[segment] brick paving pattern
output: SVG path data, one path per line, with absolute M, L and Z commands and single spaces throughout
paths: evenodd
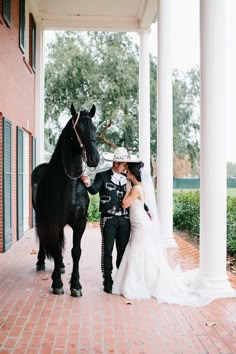
M 35 268 L 38 246 L 35 235 L 34 230 L 29 230 L 6 254 L 0 254 L 0 353 L 25 353 L 29 354 L 74 353 L 159 354 L 221 353 L 228 354 L 236 353 L 236 299 L 219 299 L 207 306 L 196 308 L 174 305 L 158 304 L 156 299 L 135 301 L 128 305 L 123 297 L 104 293 L 101 285 L 102 281 L 100 267 L 100 232 L 97 224 L 88 224 L 82 242 L 82 253 L 80 265 L 81 283 L 83 287 L 83 295 L 80 299 L 70 297 L 69 283 L 72 261 L 70 254 L 72 239 L 72 233 L 69 227 L 65 229 L 66 235 L 65 257 L 66 273 L 62 275 L 64 285 L 65 295 L 54 296 L 50 291 L 51 281 L 52 261 L 46 260 L 46 272 L 36 272 Z M 191 269 L 197 266 L 199 254 L 197 249 L 186 241 L 175 235 L 179 248 L 169 251 L 171 263 L 180 262 L 183 269 Z M 228 274 L 232 284 L 236 289 L 236 276 Z

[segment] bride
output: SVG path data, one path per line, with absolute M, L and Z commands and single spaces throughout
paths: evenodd
M 155 199 L 155 193 L 151 177 L 143 168 L 143 162 L 129 162 L 127 172 L 127 191 L 122 202 L 122 206 L 129 209 L 130 213 L 131 231 L 131 236 L 127 246 L 120 265 L 115 276 L 112 291 L 113 294 L 122 295 L 126 298 L 131 299 L 149 299 L 152 297 L 157 299 L 159 303 L 165 302 L 165 303 L 195 306 L 201 306 L 206 305 L 214 299 L 212 298 L 207 298 L 193 287 L 193 280 L 198 270 L 186 272 L 182 272 L 180 268 L 172 270 L 168 263 L 167 257 L 165 251 L 161 248 L 159 222 Z M 152 213 L 152 219 L 150 219 L 144 209 L 144 200 Z

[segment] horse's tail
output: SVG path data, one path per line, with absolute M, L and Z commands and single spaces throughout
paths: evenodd
M 46 255 L 49 259 L 53 258 L 59 254 L 64 249 L 65 239 L 64 234 L 64 230 L 58 228 L 58 224 L 54 223 L 37 223 L 36 221 L 36 227 L 37 235 L 39 239 L 41 247 L 43 247 Z
M 36 229 L 40 244 L 48 258 L 54 258 L 61 250 L 64 246 L 64 234 L 63 230 L 64 208 L 64 192 L 61 192 L 64 181 L 58 170 L 55 171 L 50 164 L 37 169 L 33 174 L 33 182 L 37 184 L 37 188 L 35 201 L 36 221 Z

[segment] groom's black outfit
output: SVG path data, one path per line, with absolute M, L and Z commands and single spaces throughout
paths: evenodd
M 99 209 L 101 213 L 101 219 L 100 223 L 102 238 L 101 269 L 102 268 L 104 291 L 110 293 L 112 292 L 112 287 L 113 281 L 111 276 L 113 267 L 112 262 L 112 253 L 114 245 L 114 242 L 116 242 L 117 253 L 116 266 L 118 269 L 130 236 L 130 222 L 128 209 L 122 208 L 122 200 L 126 192 L 126 179 L 125 174 L 120 174 L 114 173 L 112 169 L 96 174 L 94 182 L 88 189 L 90 194 L 96 194 L 98 191 L 100 195 L 100 205 Z

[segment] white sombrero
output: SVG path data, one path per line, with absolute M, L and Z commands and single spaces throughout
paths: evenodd
M 115 149 L 114 153 L 107 152 L 103 152 L 102 155 L 104 159 L 104 160 L 112 162 L 124 162 L 137 163 L 142 162 L 139 158 L 135 157 L 129 157 L 127 150 L 123 147 L 119 147 Z

